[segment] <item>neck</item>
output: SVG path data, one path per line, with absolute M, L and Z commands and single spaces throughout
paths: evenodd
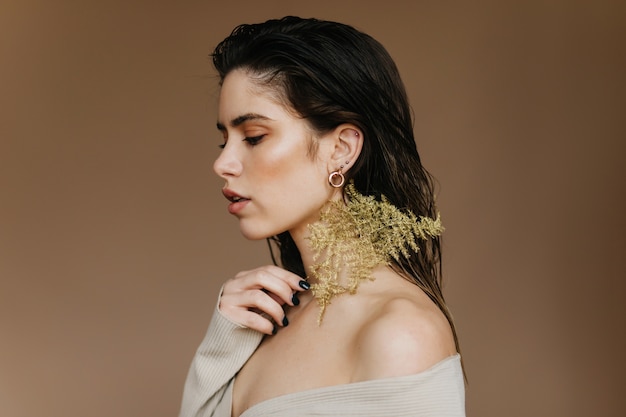
M 300 254 L 303 263 L 304 269 L 306 273 L 307 279 L 312 284 L 316 282 L 315 278 L 313 278 L 311 273 L 313 264 L 315 263 L 314 260 L 315 253 L 311 247 L 309 237 L 310 233 L 307 227 L 305 230 L 294 231 L 290 231 L 291 236 Z
M 376 267 L 389 264 L 392 258 L 398 259 L 402 256 L 407 257 L 419 250 L 417 240 L 438 236 L 443 229 L 439 218 L 416 217 L 412 212 L 403 212 L 383 198 L 379 202 L 372 196 L 364 196 L 357 192 L 353 185 L 349 184 L 346 189 L 349 198 L 347 203 L 340 201 L 331 201 L 320 213 L 319 221 L 309 225 L 290 231 L 292 237 L 300 253 L 306 273 L 312 286 L 312 292 L 320 304 L 321 310 L 319 321 L 321 321 L 325 308 L 333 297 L 347 292 L 351 294 L 355 293 L 361 281 L 373 279 L 372 272 Z
M 336 189 L 334 189 L 328 200 L 319 210 L 319 212 L 316 217 L 310 219 L 305 225 L 301 225 L 289 231 L 290 234 L 300 254 L 303 264 L 307 279 L 311 284 L 315 284 L 317 280 L 312 272 L 315 264 L 323 260 L 323 254 L 317 254 L 315 249 L 311 245 L 311 224 L 316 225 L 318 227 L 325 227 L 323 221 L 320 217 L 321 213 L 326 210 L 331 201 L 343 200 L 343 195 Z

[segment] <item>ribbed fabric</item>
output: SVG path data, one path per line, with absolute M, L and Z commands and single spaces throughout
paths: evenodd
M 444 360 L 428 370 L 415 375 L 374 380 L 328 387 L 289 394 L 271 399 L 258 404 L 245 411 L 240 417 L 258 417 L 262 416 L 283 417 L 306 416 L 357 416 L 362 417 L 399 416 L 458 417 L 465 416 L 463 379 L 459 354 Z
M 459 355 L 454 355 L 440 362 L 431 368 L 418 374 L 332 386 L 284 395 L 259 403 L 245 411 L 240 417 L 265 417 L 348 416 L 371 417 L 387 416 L 438 417 L 465 417 L 464 383 Z M 232 387 L 235 375 L 256 349 L 262 338 L 262 334 L 239 326 L 227 320 L 216 310 L 206 335 L 195 356 L 186 381 L 180 417 L 231 417 L 232 401 Z
M 262 340 L 263 334 L 240 326 L 226 319 L 216 308 L 205 337 L 196 352 L 186 379 L 179 417 L 200 417 L 219 416 L 230 417 L 230 403 L 232 399 L 230 395 L 227 401 L 229 407 L 220 406 L 226 414 L 213 414 L 223 399 L 223 395 L 230 381 L 256 349 Z

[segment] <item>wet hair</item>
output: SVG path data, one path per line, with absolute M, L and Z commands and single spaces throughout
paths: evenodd
M 306 121 L 317 134 L 324 134 L 345 123 L 353 124 L 363 132 L 364 139 L 361 153 L 346 175 L 346 180 L 352 180 L 357 190 L 364 195 L 374 195 L 378 200 L 383 195 L 398 208 L 412 212 L 418 216 L 437 217 L 434 180 L 422 165 L 414 137 L 412 115 L 405 88 L 395 64 L 388 52 L 378 41 L 349 25 L 328 21 L 289 16 L 256 24 L 244 24 L 236 27 L 228 37 L 218 44 L 211 56 L 221 82 L 232 70 L 241 69 L 254 76 L 255 82 L 278 95 L 279 99 Z M 419 241 L 419 251 L 399 261 L 392 260 L 392 268 L 404 277 L 418 286 L 437 304 L 449 321 L 459 350 L 455 327 L 441 290 L 441 246 L 440 237 Z M 271 239 L 279 249 L 282 267 L 303 277 L 306 275 L 300 254 L 289 233 L 285 232 Z

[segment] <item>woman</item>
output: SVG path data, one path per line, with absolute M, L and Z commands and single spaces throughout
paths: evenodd
M 413 136 L 411 115 L 405 90 L 392 59 L 377 41 L 349 26 L 333 22 L 288 17 L 259 24 L 238 26 L 214 51 L 213 59 L 221 84 L 217 127 L 225 140 L 213 170 L 225 181 L 223 192 L 245 238 L 270 240 L 280 252 L 281 263 L 238 273 L 223 286 L 207 335 L 196 353 L 185 387 L 180 416 L 423 416 L 464 416 L 464 386 L 457 337 L 440 289 L 440 222 L 435 205 L 432 179 L 421 164 Z

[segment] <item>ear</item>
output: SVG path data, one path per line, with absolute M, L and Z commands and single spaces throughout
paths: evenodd
M 344 174 L 353 166 L 362 149 L 363 143 L 363 136 L 362 132 L 357 126 L 350 124 L 342 124 L 333 131 L 334 146 L 329 163 L 329 172 L 335 171 L 341 169 Z

